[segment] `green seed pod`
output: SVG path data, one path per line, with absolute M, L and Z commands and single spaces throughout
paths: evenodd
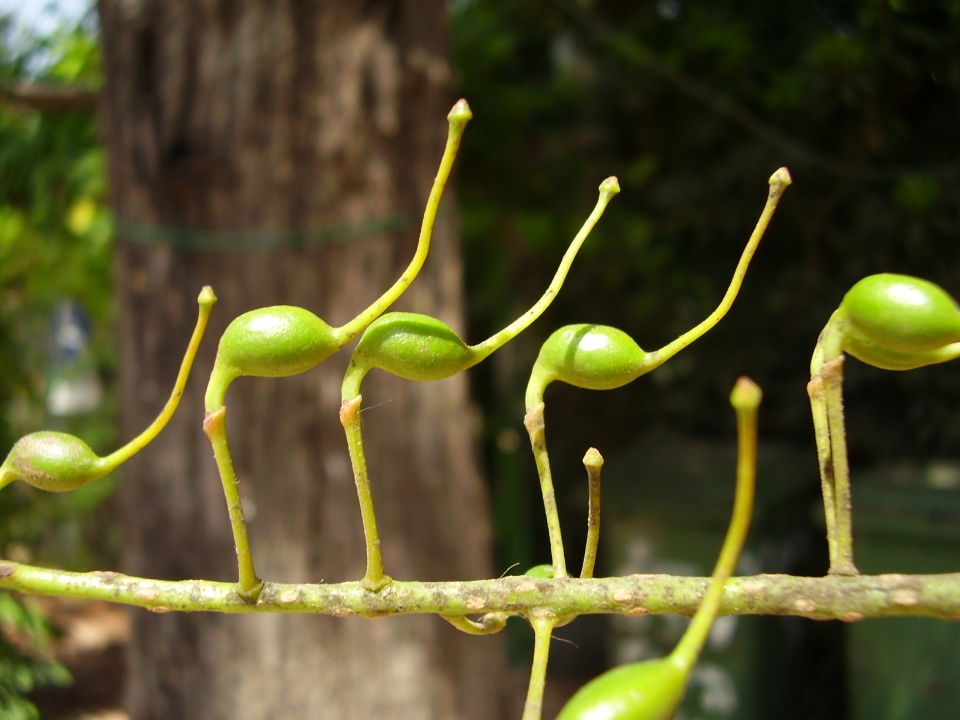
M 950 359 L 937 353 L 952 344 L 960 341 L 960 307 L 943 289 L 928 281 L 908 276 L 892 274 L 880 274 L 867 277 L 856 283 L 846 295 L 831 321 L 842 335 L 842 350 L 869 364 L 888 369 L 907 369 Z
M 688 670 L 667 658 L 620 666 L 600 675 L 578 691 L 558 714 L 557 720 L 669 720 L 674 717 L 684 697 L 688 675 Z
M 65 433 L 50 431 L 40 431 L 26 436 L 17 441 L 0 468 L 0 487 L 18 479 L 45 491 L 62 492 L 78 488 L 102 476 L 106 472 L 103 468 L 104 461 L 96 455 L 90 447 L 77 437 Z
M 648 367 L 655 358 L 641 349 L 631 337 L 622 331 L 609 326 L 589 324 L 577 324 L 563 327 L 553 333 L 543 345 L 533 368 L 526 392 L 526 407 L 530 409 L 543 402 L 543 393 L 547 385 L 556 380 L 581 388 L 596 390 L 614 389 L 625 385 L 652 368 Z
M 368 368 L 378 367 L 405 379 L 421 381 L 430 381 L 444 379 L 459 372 L 470 364 L 472 359 L 471 350 L 451 328 L 441 321 L 423 314 L 396 312 L 383 315 L 371 324 L 364 333 L 354 353 L 355 362 Z
M 213 411 L 222 407 L 226 389 L 233 380 L 240 376 L 283 377 L 294 375 L 310 369 L 337 351 L 342 346 L 339 334 L 324 321 L 306 309 L 290 306 L 274 306 L 250 311 L 238 317 L 230 323 L 220 341 L 214 367 L 207 390 L 206 401 L 207 411 Z
M 581 388 L 597 390 L 613 389 L 625 385 L 635 378 L 647 355 L 629 335 L 613 327 L 587 324 L 578 324 L 564 327 L 554 332 L 542 346 L 537 363 L 556 379 Z

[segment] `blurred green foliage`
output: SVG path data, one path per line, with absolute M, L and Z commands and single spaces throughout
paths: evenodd
M 95 119 L 90 113 L 49 113 L 0 104 L 0 452 L 5 455 L 17 437 L 40 428 L 54 428 L 78 434 L 99 451 L 109 448 L 114 438 L 115 403 L 112 392 L 93 415 L 66 419 L 50 417 L 45 410 L 52 309 L 68 299 L 78 303 L 92 319 L 93 356 L 102 380 L 110 387 L 115 366 L 114 309 L 112 294 L 112 218 L 105 204 L 104 154 L 98 143 Z M 74 493 L 50 495 L 16 482 L 0 495 L 0 556 L 84 569 L 111 562 L 115 543 L 103 501 L 112 494 L 113 482 L 108 478 Z M 49 648 L 50 631 L 38 607 L 9 593 L 0 593 L 0 716 L 14 720 L 40 717 L 32 704 L 20 696 L 40 685 L 69 683 L 67 669 L 53 660 Z M 58 30 L 48 37 L 14 37 L 9 21 L 0 20 L 0 82 L 100 83 L 100 54 L 96 30 L 86 24 Z
M 113 419 L 116 407 L 111 394 L 94 415 L 67 419 L 50 417 L 45 410 L 52 311 L 59 303 L 73 299 L 91 317 L 93 353 L 102 379 L 110 386 L 116 361 L 112 283 L 112 219 L 106 204 L 104 153 L 98 142 L 95 118 L 90 113 L 44 112 L 12 106 L 0 106 L 0 364 L 0 450 L 5 454 L 17 437 L 45 427 L 77 433 L 98 451 L 109 449 L 114 438 Z M 14 543 L 18 550 L 73 567 L 85 567 L 110 544 L 96 521 L 96 508 L 111 489 L 111 481 L 92 484 L 78 493 L 55 495 L 35 491 L 19 482 L 0 495 L 0 550 Z M 30 81 L 99 84 L 99 42 L 94 30 L 82 25 L 24 43 L 14 52 L 8 31 L 0 48 L 0 80 L 7 83 Z
M 50 648 L 51 632 L 41 612 L 29 602 L 20 602 L 7 593 L 1 593 L 0 598 L 0 689 L 0 716 L 7 720 L 39 720 L 40 715 L 34 705 L 22 697 L 40 685 L 65 685 L 72 680 L 65 666 L 53 659 Z
M 807 445 L 814 452 L 806 386 L 810 357 L 819 332 L 849 286 L 866 274 L 888 271 L 924 276 L 960 296 L 960 1 L 868 0 L 717 3 L 705 0 L 460 0 L 452 5 L 457 67 L 476 116 L 465 137 L 459 191 L 465 245 L 470 338 L 483 338 L 523 311 L 546 286 L 564 247 L 589 210 L 601 179 L 615 173 L 623 187 L 579 257 L 563 291 L 542 320 L 475 373 L 475 394 L 484 405 L 503 564 L 531 565 L 546 556 L 542 537 L 517 537 L 527 508 L 539 505 L 522 425 L 522 391 L 540 343 L 557 325 L 592 321 L 622 327 L 649 350 L 661 346 L 707 315 L 719 300 L 764 202 L 767 178 L 779 166 L 788 165 L 794 177 L 732 310 L 716 329 L 657 371 L 621 390 L 599 393 L 553 385 L 547 395 L 548 435 L 560 490 L 583 485 L 580 456 L 592 444 L 609 457 L 638 435 L 656 428 L 697 435 L 733 437 L 733 417 L 725 401 L 737 375 L 748 374 L 765 389 L 761 429 L 767 438 Z M 848 428 L 854 470 L 892 459 L 960 456 L 960 368 L 950 364 L 904 373 L 882 372 L 851 361 L 847 373 Z M 581 507 L 565 526 L 582 526 Z

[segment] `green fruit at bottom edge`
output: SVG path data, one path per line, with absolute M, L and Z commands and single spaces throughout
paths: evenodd
M 642 662 L 617 667 L 599 676 L 580 689 L 562 709 L 556 720 L 672 720 L 682 702 L 689 674 L 679 667 L 669 658 Z
M 856 283 L 844 297 L 839 308 L 845 315 L 854 334 L 862 334 L 867 342 L 897 353 L 920 353 L 933 351 L 960 340 L 960 308 L 951 296 L 937 285 L 915 277 L 893 274 L 877 274 L 865 278 Z
M 537 367 L 550 373 L 556 379 L 577 387 L 596 390 L 614 389 L 632 381 L 640 370 L 647 355 L 629 335 L 613 327 L 589 324 L 577 324 L 563 327 L 552 334 L 542 346 L 536 363 Z
M 42 490 L 61 492 L 76 489 L 104 475 L 102 461 L 87 444 L 75 436 L 55 431 L 41 431 L 23 437 L 13 447 L 0 469 L 3 475 L 12 476 Z
M 383 315 L 367 328 L 358 344 L 354 354 L 355 362 L 367 367 L 378 367 L 405 379 L 420 381 L 431 381 L 444 379 L 459 372 L 469 365 L 471 358 L 471 350 L 452 329 L 440 320 L 421 314 L 397 312 Z

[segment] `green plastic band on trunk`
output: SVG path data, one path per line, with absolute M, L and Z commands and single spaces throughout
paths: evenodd
M 164 226 L 116 217 L 116 236 L 124 240 L 143 245 L 165 245 L 180 249 L 223 252 L 240 251 L 268 251 L 337 244 L 355 241 L 382 234 L 399 232 L 409 226 L 409 217 L 401 214 L 394 214 L 368 220 L 358 224 L 336 223 L 313 229 L 266 231 L 233 231 L 205 230 Z

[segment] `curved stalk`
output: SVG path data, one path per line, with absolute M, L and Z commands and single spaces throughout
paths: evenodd
M 652 366 L 648 371 L 668 360 L 700 337 L 723 319 L 739 292 L 751 260 L 765 232 L 785 190 L 793 181 L 788 170 L 784 167 L 776 171 L 770 178 L 770 191 L 767 195 L 767 202 L 745 248 L 725 294 L 716 309 L 700 324 L 689 330 L 672 342 L 649 354 Z
M 726 314 L 736 298 L 751 260 L 759 243 L 765 232 L 785 189 L 791 184 L 792 180 L 787 168 L 781 167 L 770 177 L 768 197 L 763 211 L 751 235 L 738 263 L 732 280 L 720 304 L 707 318 L 672 342 L 660 349 L 649 354 L 651 366 L 645 372 L 658 366 L 699 338 L 717 324 Z
M 820 375 L 815 375 L 807 385 L 812 411 L 824 508 L 827 537 L 830 560 L 832 565 L 837 556 L 836 537 L 836 521 L 833 470 L 830 436 L 824 381 Z
M 186 383 L 213 307 L 216 301 L 216 297 L 211 287 L 205 286 L 198 297 L 199 311 L 198 318 L 184 357 L 172 392 L 162 411 L 148 427 L 135 438 L 122 447 L 101 460 L 104 475 L 110 472 L 138 452 L 156 437 L 165 426 L 179 405 Z
M 859 572 L 854 564 L 853 557 L 852 522 L 852 501 L 846 440 L 842 385 L 844 356 L 840 356 L 823 364 L 821 373 L 824 383 L 824 402 L 826 409 L 830 444 L 831 476 L 833 484 L 834 518 L 834 551 L 831 555 L 830 574 L 855 575 Z
M 522 720 L 540 720 L 542 714 L 543 698 L 552 632 L 557 622 L 555 617 L 535 617 L 529 619 L 535 633 L 535 645 L 527 696 L 525 702 Z
M 610 177 L 603 181 L 599 187 L 600 195 L 593 210 L 566 251 L 550 284 L 542 296 L 531 308 L 509 325 L 486 340 L 470 347 L 471 366 L 480 362 L 532 324 L 550 305 L 562 286 L 573 262 L 582 245 L 600 218 L 611 199 L 621 191 L 616 177 Z
M 392 582 L 392 578 L 384 574 L 380 544 L 363 445 L 360 411 L 363 396 L 359 396 L 342 402 L 340 413 L 340 419 L 345 431 L 359 499 L 366 545 L 367 568 L 362 583 L 363 587 L 372 592 L 377 592 Z
M 210 439 L 226 499 L 235 545 L 238 563 L 238 595 L 249 601 L 255 601 L 260 593 L 263 583 L 255 572 L 241 500 L 227 440 L 226 419 L 226 408 L 224 407 L 215 412 L 208 413 L 204 420 L 203 429 Z
M 501 631 L 505 628 L 508 615 L 502 612 L 486 613 L 479 622 L 474 621 L 464 616 L 439 615 L 446 621 L 459 630 L 467 634 L 480 636 L 494 634 Z
M 554 578 L 568 578 L 556 500 L 545 437 L 544 404 L 540 403 L 526 412 L 524 423 L 529 435 L 537 467 L 544 505 L 550 542 Z

